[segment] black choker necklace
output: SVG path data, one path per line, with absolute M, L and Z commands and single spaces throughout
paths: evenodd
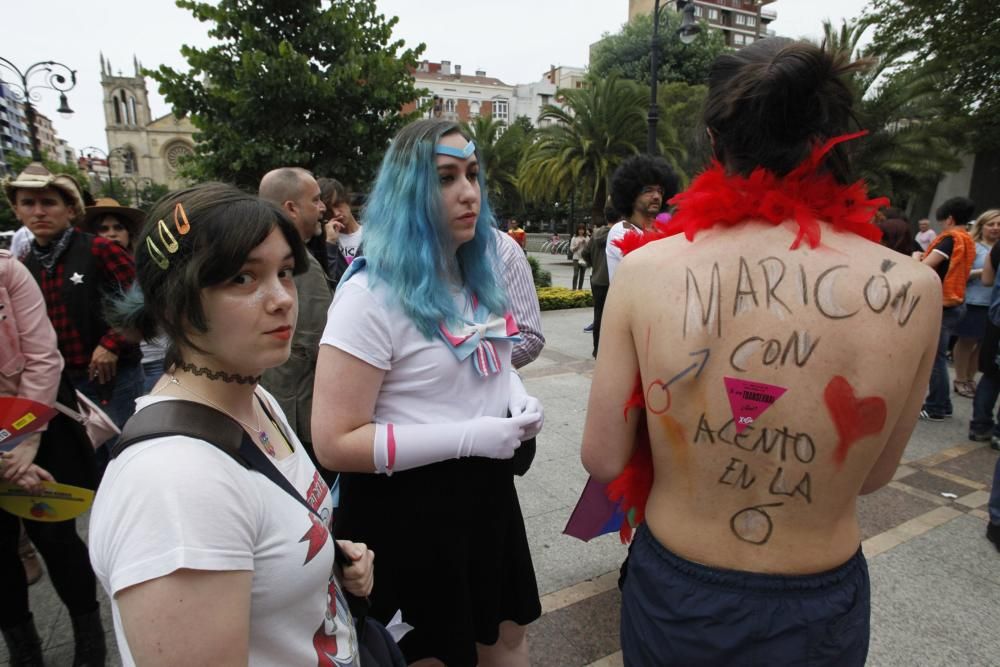
M 178 368 L 198 376 L 203 376 L 214 381 L 222 381 L 228 383 L 235 383 L 245 385 L 253 385 L 258 384 L 262 376 L 258 375 L 254 376 L 234 374 L 230 374 L 223 371 L 216 371 L 203 367 L 199 367 L 189 363 L 181 363 Z

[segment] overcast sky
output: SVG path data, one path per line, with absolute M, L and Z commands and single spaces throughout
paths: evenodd
M 36 61 L 57 60 L 77 70 L 77 86 L 67 95 L 75 113 L 68 119 L 57 117 L 58 93 L 44 90 L 38 108 L 53 120 L 58 134 L 78 150 L 90 144 L 106 150 L 98 53 L 110 59 L 114 69 L 131 74 L 133 54 L 149 69 L 164 63 L 180 70 L 187 66 L 180 54 L 180 45 L 208 46 L 207 27 L 169 0 L 24 0 L 4 3 L 0 56 L 12 61 L 23 70 Z M 607 32 L 616 32 L 627 19 L 628 0 L 471 0 L 462 3 L 441 0 L 376 0 L 382 13 L 401 17 L 394 34 L 408 45 L 427 44 L 423 57 L 432 61 L 449 60 L 470 72 L 480 69 L 510 84 L 537 81 L 550 65 L 586 66 L 589 46 Z M 780 0 L 770 5 L 779 18 L 770 26 L 781 36 L 818 38 L 824 17 L 839 23 L 840 19 L 861 15 L 867 0 Z M 151 105 L 154 118 L 170 111 L 150 80 Z M 6 80 L 10 74 L 0 67 L 0 75 Z

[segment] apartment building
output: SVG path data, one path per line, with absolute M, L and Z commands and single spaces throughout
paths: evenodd
M 769 29 L 768 25 L 777 18 L 776 11 L 765 6 L 776 0 L 693 0 L 696 17 L 707 22 L 710 28 L 721 31 L 728 47 L 738 48 L 762 38 L 775 35 L 774 31 Z M 629 22 L 637 16 L 651 14 L 654 8 L 654 0 L 629 0 Z M 673 0 L 660 0 L 660 6 L 672 10 L 677 6 Z

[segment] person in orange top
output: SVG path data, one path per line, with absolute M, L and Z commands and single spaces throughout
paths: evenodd
M 943 306 L 941 326 L 937 352 L 930 379 L 929 390 L 920 414 L 921 419 L 941 421 L 952 416 L 953 410 L 950 396 L 949 379 L 946 360 L 948 343 L 955 327 L 962 318 L 965 311 L 964 299 L 966 286 L 976 254 L 975 243 L 967 232 L 966 225 L 973 217 L 975 204 L 965 197 L 955 197 L 944 202 L 935 212 L 943 232 L 928 246 L 922 262 L 936 270 L 942 282 Z
M 516 219 L 511 218 L 508 223 L 508 234 L 517 242 L 520 247 L 524 250 L 526 246 L 526 233 L 520 226 Z

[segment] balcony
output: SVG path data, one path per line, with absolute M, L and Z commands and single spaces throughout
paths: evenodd
M 773 21 L 777 19 L 777 14 L 775 10 L 770 8 L 762 7 L 760 13 L 761 19 L 766 22 Z

